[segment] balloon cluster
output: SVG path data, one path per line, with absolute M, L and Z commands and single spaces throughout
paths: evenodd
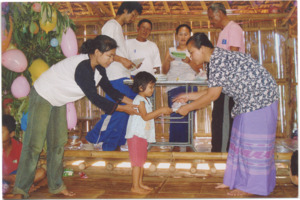
M 1 28 L 2 56 L 2 65 L 9 70 L 18 73 L 24 73 L 28 66 L 28 61 L 25 55 L 21 50 L 16 48 L 11 42 L 14 29 L 14 24 L 11 16 L 9 16 L 9 22 L 6 21 L 4 15 L 9 14 L 9 3 L 3 1 L 2 6 Z M 55 31 L 58 22 L 57 11 L 53 7 L 42 10 L 42 5 L 39 3 L 32 3 L 31 9 L 35 12 L 41 13 L 40 18 L 37 22 L 31 21 L 29 25 L 29 32 L 33 34 L 37 34 L 41 31 L 45 31 L 47 35 L 51 31 Z M 60 47 L 64 56 L 69 57 L 77 55 L 78 51 L 77 39 L 75 33 L 69 26 L 62 34 L 61 41 L 54 37 L 50 41 L 49 47 L 57 48 L 60 44 Z M 20 74 L 14 79 L 10 88 L 12 94 L 15 98 L 19 99 L 28 96 L 30 89 L 30 85 L 28 81 L 24 75 Z M 28 70 L 31 76 L 32 82 L 33 83 L 39 78 L 41 74 L 49 69 L 49 65 L 41 58 L 37 58 L 31 62 L 31 64 Z M 68 128 L 71 129 L 75 127 L 77 122 L 77 116 L 75 107 L 74 103 L 67 103 L 67 116 Z M 23 31 L 28 32 L 25 24 L 23 27 Z M 7 23 L 9 23 L 9 30 L 7 30 Z M 46 16 L 50 14 L 50 16 Z

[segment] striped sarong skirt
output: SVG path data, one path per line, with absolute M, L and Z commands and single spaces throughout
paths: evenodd
M 276 183 L 276 171 L 274 157 L 274 152 L 276 133 L 278 109 L 278 100 L 269 106 L 263 108 L 255 111 L 241 114 L 235 117 L 234 120 L 231 134 L 230 145 L 224 177 L 223 183 L 233 189 L 238 189 L 245 192 L 253 194 L 267 196 L 273 191 Z

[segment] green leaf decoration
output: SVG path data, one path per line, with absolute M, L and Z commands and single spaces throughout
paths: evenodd
M 75 31 L 75 25 L 73 21 L 69 19 L 69 17 L 59 12 L 58 7 L 55 3 L 41 2 L 41 12 L 35 12 L 32 8 L 34 2 L 8 2 L 9 10 L 5 15 L 1 15 L 6 19 L 6 29 L 9 30 L 10 26 L 8 19 L 11 15 L 13 23 L 13 29 L 12 38 L 10 42 L 13 45 L 24 53 L 28 62 L 28 68 L 22 73 L 17 73 L 9 70 L 2 66 L 2 101 L 7 98 L 12 98 L 13 102 L 10 104 L 11 108 L 11 114 L 18 123 L 16 132 L 17 136 L 21 131 L 20 124 L 23 112 L 27 113 L 28 105 L 28 97 L 17 99 L 11 95 L 11 85 L 15 78 L 22 74 L 22 75 L 26 77 L 31 86 L 32 82 L 31 75 L 28 69 L 29 67 L 35 59 L 40 58 L 46 62 L 50 67 L 54 64 L 65 58 L 62 52 L 60 45 L 53 47 L 49 44 L 52 38 L 56 38 L 60 42 L 64 31 L 70 26 Z M 52 22 L 52 15 L 55 11 L 57 15 L 57 22 L 55 28 L 47 33 L 41 29 L 39 21 L 45 16 L 44 22 Z M 35 33 L 36 29 L 40 30 L 36 33 Z

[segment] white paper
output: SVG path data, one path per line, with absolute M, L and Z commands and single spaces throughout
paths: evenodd
M 186 52 L 180 51 L 173 51 L 175 50 L 171 51 L 171 48 L 169 48 L 169 52 L 171 57 L 177 60 L 185 59 L 186 57 Z M 180 56 L 176 56 L 176 53 L 181 54 L 183 54 Z M 174 53 L 175 53 L 175 55 L 171 54 Z M 184 54 L 184 56 L 182 55 Z
M 138 58 L 140 59 L 136 59 L 132 61 L 135 65 L 137 67 L 138 66 L 143 62 L 144 58 Z

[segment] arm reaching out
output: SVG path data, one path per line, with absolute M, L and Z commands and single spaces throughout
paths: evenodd
M 136 105 L 131 105 L 125 104 L 127 105 L 119 105 L 117 106 L 116 111 L 123 112 L 125 112 L 130 115 L 140 115 L 139 111 L 138 113 L 136 109 L 138 106 Z
M 187 104 L 179 108 L 177 112 L 178 113 L 184 116 L 188 114 L 190 111 L 202 108 L 206 106 L 217 99 L 220 95 L 222 91 L 222 87 L 214 87 L 210 88 L 207 89 L 199 92 L 197 93 L 201 93 L 200 97 L 196 99 L 196 100 L 189 104 Z M 205 91 L 207 92 L 205 93 L 204 91 Z M 193 96 L 194 97 L 198 95 Z
M 171 114 L 173 112 L 171 108 L 167 107 L 163 107 L 156 110 L 150 113 L 147 113 L 145 106 L 145 102 L 141 101 L 139 107 L 138 105 L 139 112 L 144 121 L 146 121 L 157 118 L 158 117 L 163 114 Z
M 186 93 L 184 93 L 180 94 L 173 99 L 173 102 L 187 103 L 190 100 L 195 100 L 206 94 L 208 90 L 206 89 L 207 90 L 202 90 L 198 92 Z

